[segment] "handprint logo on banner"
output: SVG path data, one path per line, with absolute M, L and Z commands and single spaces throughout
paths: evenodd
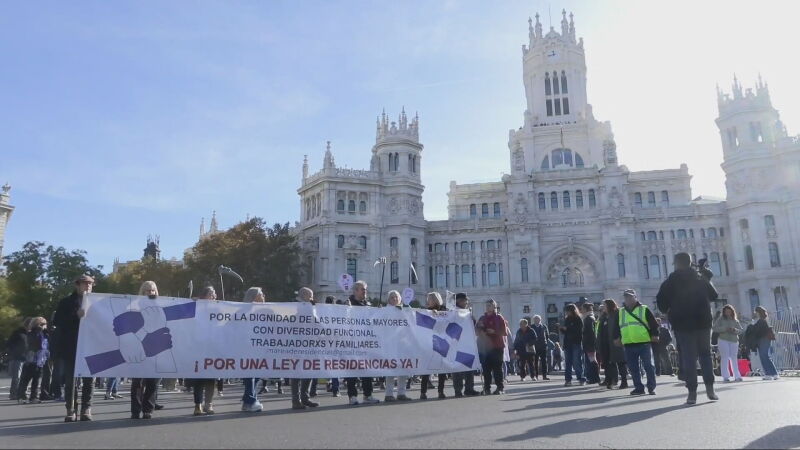
M 131 300 L 127 298 L 110 298 L 110 304 L 114 317 L 112 324 L 114 333 L 119 338 L 119 349 L 89 356 L 85 358 L 89 371 L 93 375 L 125 363 L 141 363 L 147 358 L 156 357 L 155 364 L 157 373 L 173 373 L 178 371 L 171 350 L 173 346 L 170 330 L 167 326 L 167 321 L 195 318 L 196 302 L 192 301 L 163 308 L 155 305 L 136 310 L 129 309 Z
M 460 351 L 458 348 L 461 343 L 461 337 L 464 331 L 462 326 L 455 322 L 451 321 L 445 316 L 432 317 L 419 312 L 415 312 L 416 317 L 415 322 L 417 326 L 432 330 L 432 347 L 433 351 L 432 358 L 429 360 L 427 368 L 431 370 L 438 370 L 444 368 L 444 362 L 448 357 L 452 357 L 454 361 L 464 365 L 467 369 L 472 369 L 474 362 L 476 358 L 474 354 Z

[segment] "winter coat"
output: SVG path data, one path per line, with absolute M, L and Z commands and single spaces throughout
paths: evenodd
M 743 328 L 741 324 L 738 320 L 725 318 L 724 316 L 720 316 L 713 322 L 713 331 L 720 334 L 719 335 L 718 339 L 724 340 L 730 342 L 739 342 L 739 336 L 742 332 Z M 728 331 L 733 328 L 737 331 L 733 332 Z
M 575 345 L 582 345 L 583 329 L 583 322 L 579 316 L 574 316 L 565 319 L 564 326 L 567 329 L 563 331 L 564 337 L 564 348 L 566 348 Z
M 537 336 L 536 342 L 535 344 L 537 352 L 544 352 L 547 348 L 547 342 L 549 334 L 547 326 L 542 323 L 538 324 L 532 324 L 529 326 L 533 329 Z
M 25 359 L 25 355 L 27 348 L 27 332 L 24 327 L 20 327 L 12 332 L 6 344 L 6 346 L 8 353 L 9 359 L 13 361 L 22 361 Z
M 57 348 L 59 357 L 66 361 L 74 361 L 76 356 L 80 318 L 77 313 L 81 307 L 82 301 L 82 297 L 75 290 L 71 295 L 60 300 L 53 318 L 53 325 L 58 329 L 58 342 L 53 343 Z
M 538 337 L 533 328 L 529 327 L 523 332 L 521 328 L 517 330 L 513 343 L 513 350 L 521 357 L 526 357 L 533 353 L 528 351 L 527 346 L 535 346 Z
M 613 332 L 614 324 L 619 318 L 616 312 L 611 314 L 603 314 L 599 320 L 600 324 L 598 329 L 597 342 L 597 346 L 600 357 L 604 364 L 625 362 L 624 348 L 614 344 Z
M 709 281 L 702 278 L 694 269 L 681 269 L 673 272 L 661 285 L 656 297 L 658 309 L 663 313 L 667 314 L 673 329 L 680 331 L 688 331 L 710 329 L 712 325 L 711 302 L 717 299 L 718 295 L 717 291 Z
M 594 315 L 588 315 L 583 318 L 583 325 L 582 344 L 584 352 L 596 352 L 596 343 L 595 326 L 596 320 Z

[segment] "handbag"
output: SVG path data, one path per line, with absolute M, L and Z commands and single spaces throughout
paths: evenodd
M 777 340 L 773 329 L 770 325 L 767 330 L 766 337 L 771 341 Z

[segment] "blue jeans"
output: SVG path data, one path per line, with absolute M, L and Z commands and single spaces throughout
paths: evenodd
M 118 378 L 106 378 L 106 394 L 117 394 Z
M 258 400 L 256 396 L 255 387 L 257 383 L 258 379 L 256 378 L 244 378 L 243 381 L 244 389 L 244 393 L 242 398 L 242 402 L 246 405 L 250 405 L 254 404 Z
M 763 338 L 758 341 L 758 353 L 764 372 L 764 376 L 777 376 L 778 374 L 777 370 L 774 364 L 769 355 L 771 345 L 771 341 L 767 338 Z
M 650 343 L 644 343 L 640 344 L 630 344 L 624 345 L 626 359 L 635 390 L 640 391 L 644 391 L 644 386 L 641 379 L 640 360 L 644 367 L 647 379 L 647 387 L 648 391 L 654 391 L 656 387 L 656 378 L 653 360 L 652 349 Z
M 339 391 L 339 384 L 340 382 L 338 377 L 334 377 L 336 378 L 331 379 L 331 392 L 334 393 L 338 393 Z
M 572 344 L 574 345 L 565 346 L 564 350 L 565 368 L 565 381 L 570 382 L 572 379 L 572 370 L 574 369 L 576 379 L 579 381 L 585 381 L 583 374 L 583 363 L 582 365 L 583 351 L 580 344 Z

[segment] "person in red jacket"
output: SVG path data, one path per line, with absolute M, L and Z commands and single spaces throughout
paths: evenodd
M 503 357 L 505 346 L 505 342 L 503 338 L 507 335 L 508 326 L 507 322 L 502 315 L 497 314 L 497 304 L 494 299 L 489 299 L 486 303 L 486 312 L 477 322 L 476 328 L 480 334 L 486 338 L 487 345 L 487 349 L 482 368 L 484 380 L 484 395 L 488 395 L 491 391 L 492 377 L 497 387 L 493 394 L 497 395 L 504 394 L 503 373 Z

